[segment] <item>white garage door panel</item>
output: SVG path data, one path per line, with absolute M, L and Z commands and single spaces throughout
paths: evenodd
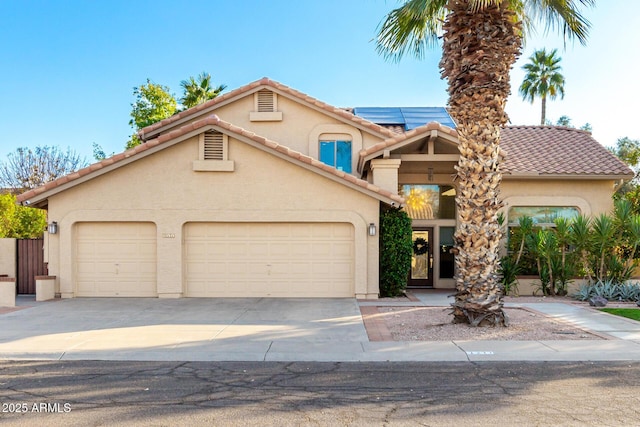
M 352 224 L 341 223 L 190 223 L 185 226 L 184 235 L 186 294 L 192 297 L 354 297 L 354 233 Z
M 156 272 L 156 226 L 151 223 L 81 223 L 76 225 L 75 248 L 76 296 L 93 297 L 157 297 Z

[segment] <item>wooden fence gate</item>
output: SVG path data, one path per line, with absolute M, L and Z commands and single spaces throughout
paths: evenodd
M 17 239 L 17 294 L 36 294 L 35 276 L 47 275 L 47 268 L 44 262 L 44 239 Z

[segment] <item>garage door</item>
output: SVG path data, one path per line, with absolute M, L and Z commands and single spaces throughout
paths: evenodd
M 186 294 L 193 297 L 354 297 L 354 233 L 352 224 L 341 223 L 190 223 L 185 225 L 184 235 Z
M 156 226 L 151 223 L 80 223 L 76 225 L 75 244 L 76 296 L 93 297 L 157 297 L 156 272 Z

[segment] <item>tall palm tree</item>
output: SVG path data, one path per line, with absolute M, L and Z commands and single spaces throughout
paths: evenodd
M 564 76 L 560 73 L 561 69 L 560 63 L 561 58 L 556 56 L 558 50 L 554 48 L 551 52 L 547 53 L 545 49 L 541 49 L 534 52 L 532 56 L 528 59 L 531 61 L 522 67 L 526 72 L 525 77 L 519 89 L 519 93 L 522 95 L 523 99 L 533 103 L 535 98 L 540 97 L 541 101 L 541 125 L 545 125 L 546 115 L 546 102 L 547 98 L 554 99 L 558 96 L 564 98 L 564 88 L 565 80 Z
M 509 72 L 520 53 L 524 33 L 532 28 L 533 20 L 538 19 L 552 27 L 560 27 L 565 36 L 585 42 L 589 23 L 580 13 L 578 4 L 572 0 L 406 0 L 403 5 L 389 13 L 378 29 L 377 50 L 389 59 L 399 60 L 407 51 L 420 58 L 430 45 L 437 45 L 438 37 L 442 35 L 441 75 L 448 80 L 449 110 L 456 122 L 459 139 L 460 158 L 456 167 L 458 184 L 456 200 L 458 215 L 458 227 L 455 234 L 456 251 L 456 299 L 453 305 L 453 322 L 477 325 L 507 325 L 499 276 L 499 245 L 502 234 L 498 221 L 498 211 L 502 206 L 499 195 L 503 154 L 499 147 L 500 129 L 508 121 L 504 109 L 510 90 Z M 577 0 L 581 6 L 592 6 L 596 0 Z
M 211 86 L 211 82 L 212 76 L 208 73 L 202 72 L 197 78 L 191 77 L 187 80 L 180 81 L 184 92 L 183 97 L 179 100 L 185 108 L 190 108 L 205 102 L 218 96 L 223 91 L 226 89 L 226 85 L 220 85 L 215 88 Z

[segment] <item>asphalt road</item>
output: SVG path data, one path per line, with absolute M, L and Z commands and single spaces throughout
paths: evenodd
M 640 362 L 556 363 L 493 362 L 489 363 L 346 363 L 180 362 L 0 361 L 0 424 L 11 426 L 112 426 L 126 425 L 147 426 L 397 426 L 640 426 Z

